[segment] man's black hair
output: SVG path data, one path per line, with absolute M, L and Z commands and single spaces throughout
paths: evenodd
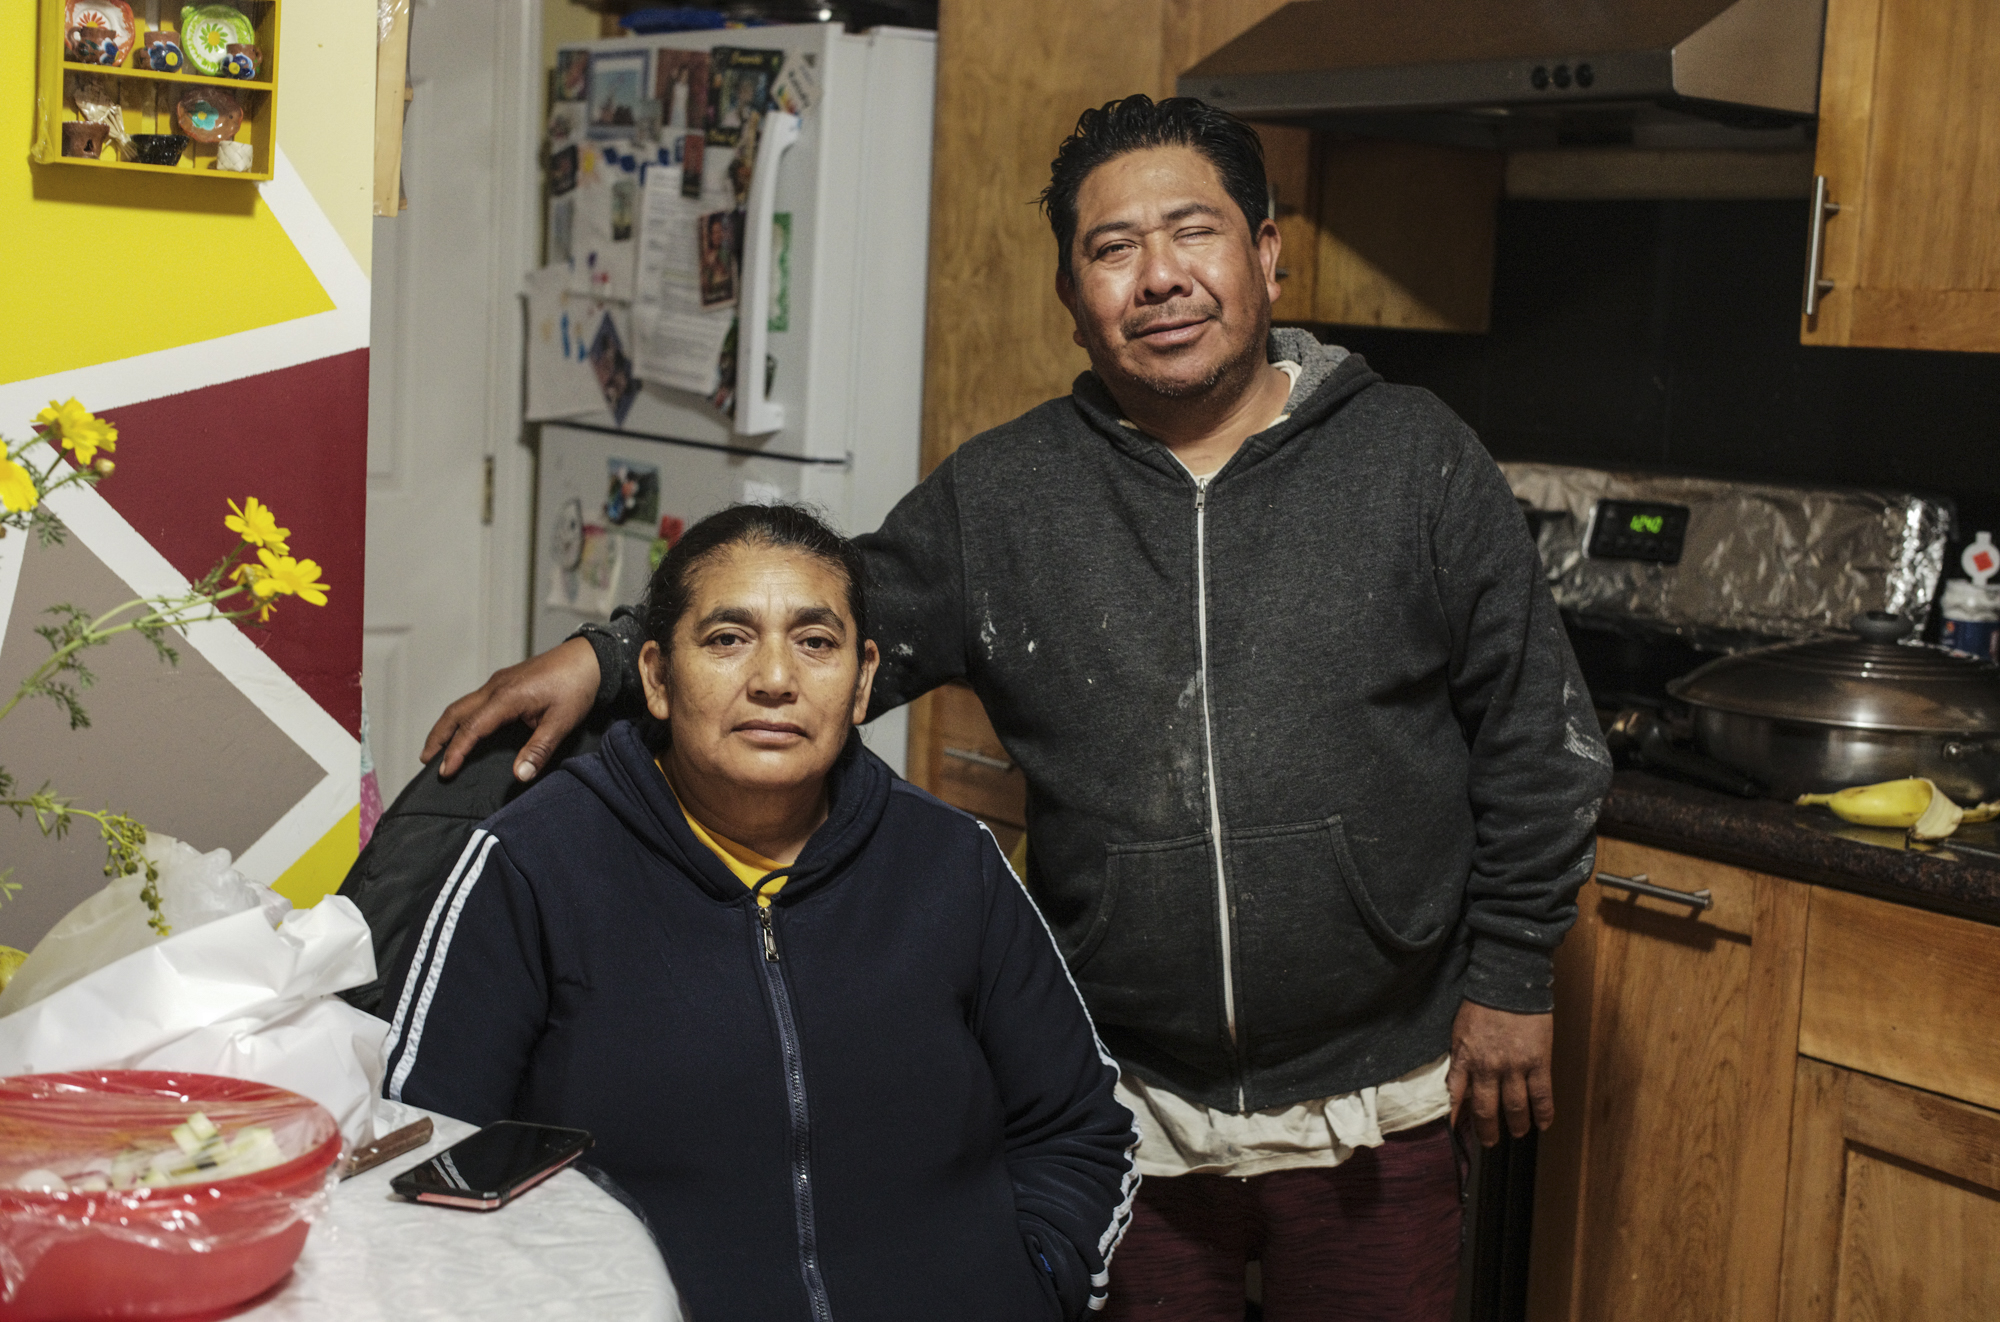
M 671 651 L 674 630 L 690 604 L 692 573 L 709 557 L 738 545 L 794 549 L 822 561 L 845 578 L 848 610 L 855 623 L 855 646 L 859 651 L 869 635 L 863 561 L 856 545 L 826 525 L 809 507 L 789 504 L 738 504 L 706 517 L 687 530 L 662 559 L 649 583 L 642 611 L 646 635 L 666 653 Z
M 1226 191 L 1242 211 L 1253 237 L 1269 213 L 1269 196 L 1261 141 L 1253 128 L 1227 112 L 1192 97 L 1175 97 L 1156 102 L 1140 93 L 1085 111 L 1051 163 L 1051 179 L 1039 200 L 1058 242 L 1059 268 L 1068 273 L 1078 221 L 1077 199 L 1084 180 L 1095 168 L 1131 151 L 1180 145 L 1198 152 L 1215 167 Z

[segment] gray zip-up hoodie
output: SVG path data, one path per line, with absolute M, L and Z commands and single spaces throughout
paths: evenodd
M 1470 430 L 1428 391 L 1387 385 L 1358 357 L 1282 328 L 1272 333 L 1270 356 L 1302 363 L 1289 417 L 1249 439 L 1203 490 L 1164 446 L 1131 428 L 1098 378 L 966 443 L 898 504 L 879 532 L 865 537 L 872 632 L 884 656 L 872 710 L 879 714 L 955 677 L 969 681 L 1029 784 L 1030 888 L 1056 935 L 1108 1049 L 1146 1082 L 1225 1111 L 1258 1110 L 1382 1083 L 1444 1053 L 1461 999 L 1522 1013 L 1550 1010 L 1551 955 L 1573 918 L 1611 765 L 1527 529 L 1504 479 Z M 635 622 L 625 621 L 607 664 L 606 698 L 635 681 Z

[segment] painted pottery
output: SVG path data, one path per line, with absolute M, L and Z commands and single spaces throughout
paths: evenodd
M 220 76 L 231 45 L 249 46 L 256 41 L 255 29 L 245 13 L 227 4 L 207 4 L 184 7 L 181 14 L 181 41 L 188 62 L 196 71 L 209 76 Z
M 135 134 L 131 137 L 139 163 L 170 166 L 177 164 L 188 143 L 188 138 L 178 134 Z
M 178 73 L 184 69 L 185 57 L 178 35 L 171 31 L 154 31 L 146 35 L 144 49 L 147 67 L 158 72 Z
M 228 46 L 224 57 L 221 71 L 226 76 L 239 79 L 256 79 L 262 64 L 262 51 L 258 46 L 233 43 Z
M 130 56 L 136 42 L 138 27 L 130 4 L 123 0 L 67 0 L 64 22 L 66 57 L 72 60 L 90 64 L 123 65 Z M 79 43 L 85 40 L 92 42 L 88 55 L 79 49 Z
M 66 157 L 74 157 L 95 159 L 99 157 L 104 145 L 108 131 L 106 124 L 80 121 L 73 121 L 62 124 L 62 154 Z
M 175 122 L 181 133 L 196 142 L 217 143 L 233 139 L 242 122 L 243 112 L 235 96 L 221 88 L 197 87 L 182 92 L 175 109 Z

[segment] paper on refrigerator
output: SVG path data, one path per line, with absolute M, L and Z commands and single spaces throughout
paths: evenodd
M 633 303 L 634 369 L 640 380 L 708 396 L 720 382 L 719 358 L 734 317 L 733 306 L 703 308 L 701 218 L 732 206 L 726 186 L 715 186 L 727 178 L 728 150 L 710 150 L 704 163 L 704 185 L 700 199 L 684 196 L 678 171 L 652 168 L 646 172 Z
M 633 298 L 634 259 L 639 247 L 638 235 L 641 151 L 629 141 L 578 144 L 575 188 L 565 196 L 572 202 L 567 223 L 570 238 L 569 255 L 573 264 L 569 281 L 570 292 L 626 302 Z M 551 227 L 557 223 L 552 209 Z
M 606 404 L 589 359 L 591 341 L 602 312 L 595 301 L 566 292 L 569 274 L 566 266 L 552 266 L 530 273 L 526 290 L 528 325 L 525 419 L 535 421 L 574 417 L 598 411 Z

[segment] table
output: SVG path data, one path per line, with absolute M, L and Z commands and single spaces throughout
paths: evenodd
M 483 1213 L 410 1203 L 389 1192 L 390 1178 L 476 1131 L 468 1123 L 404 1106 L 395 1126 L 430 1113 L 436 1129 L 431 1143 L 336 1185 L 328 1212 L 315 1224 L 292 1274 L 277 1290 L 234 1318 L 242 1322 L 408 1322 L 412 1319 L 485 1319 L 684 1322 L 678 1298 L 657 1248 L 643 1225 L 624 1207 L 575 1170 L 564 1170 L 498 1211 Z

